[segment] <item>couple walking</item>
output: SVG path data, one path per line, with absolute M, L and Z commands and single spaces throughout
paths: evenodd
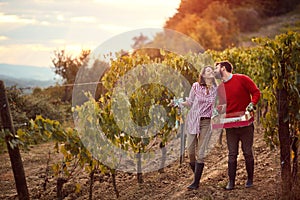
M 205 66 L 200 73 L 198 81 L 192 84 L 189 96 L 181 105 L 190 108 L 186 119 L 187 141 L 188 155 L 190 160 L 189 164 L 194 173 L 194 179 L 187 189 L 198 189 L 204 167 L 205 151 L 209 141 L 211 133 L 211 119 L 215 104 L 216 98 L 218 95 L 218 104 L 215 110 L 219 113 L 226 113 L 226 116 L 238 116 L 244 114 L 246 110 L 252 112 L 260 97 L 260 92 L 256 85 L 248 76 L 240 74 L 232 74 L 233 68 L 231 63 L 227 61 L 223 61 L 215 64 L 214 68 L 210 66 Z M 245 158 L 246 169 L 248 177 L 245 187 L 250 187 L 253 185 L 254 159 L 252 150 L 254 134 L 254 124 L 248 126 L 231 128 L 226 128 L 226 136 L 228 151 L 228 171 L 229 181 L 225 189 L 230 190 L 234 190 L 237 164 L 237 159 L 239 144 L 241 140 L 243 154 Z M 218 87 L 215 78 L 223 80 Z

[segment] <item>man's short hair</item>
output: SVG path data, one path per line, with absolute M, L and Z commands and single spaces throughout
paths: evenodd
M 233 68 L 232 64 L 228 61 L 220 61 L 222 62 L 218 62 L 217 61 L 216 66 L 220 64 L 222 68 L 223 65 L 226 69 L 226 71 L 232 73 L 233 69 Z

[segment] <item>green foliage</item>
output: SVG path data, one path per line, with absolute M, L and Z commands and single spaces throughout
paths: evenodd
M 83 143 L 87 145 L 93 155 L 100 160 L 105 160 L 109 166 L 117 167 L 119 163 L 119 149 L 123 150 L 127 156 L 131 156 L 137 153 L 143 153 L 150 152 L 158 148 L 160 143 L 164 146 L 176 136 L 175 122 L 177 113 L 175 109 L 167 106 L 174 97 L 184 97 L 188 96 L 190 85 L 198 79 L 199 72 L 204 65 L 213 64 L 208 54 L 204 55 L 192 54 L 181 56 L 175 54 L 161 51 L 162 60 L 151 59 L 146 53 L 138 51 L 133 55 L 122 55 L 111 61 L 110 66 L 100 81 L 107 92 L 101 94 L 97 101 L 88 93 L 89 100 L 81 103 L 74 109 L 76 117 L 76 126 L 80 131 Z M 109 158 L 106 152 L 111 152 Z
M 56 177 L 64 178 L 67 180 L 74 178 L 74 175 L 84 169 L 89 173 L 93 170 L 101 170 L 102 174 L 107 172 L 107 168 L 94 158 L 91 154 L 85 147 L 80 138 L 78 133 L 75 129 L 69 128 L 63 128 L 61 124 L 57 121 L 43 118 L 42 116 L 37 116 L 35 120 L 31 120 L 28 130 L 24 130 L 18 129 L 17 136 L 19 139 L 25 146 L 31 143 L 31 140 L 50 140 L 55 142 L 55 148 L 57 152 L 62 154 L 63 156 L 60 162 L 56 163 L 51 167 Z
M 42 95 L 47 96 L 49 97 L 48 101 L 53 104 L 59 104 L 63 103 L 61 101 L 64 95 L 64 87 L 59 85 L 54 85 L 56 86 L 51 86 L 47 88 L 40 90 L 37 88 L 33 91 L 32 95 L 35 96 Z M 37 91 L 35 90 L 38 89 Z
M 25 123 L 28 122 L 28 118 L 25 111 L 24 112 L 23 108 L 26 107 L 26 101 L 22 91 L 15 86 L 10 87 L 6 88 L 8 101 L 10 105 L 11 114 L 13 119 L 14 126 L 17 126 Z
M 48 119 L 55 119 L 62 123 L 71 120 L 71 106 L 67 104 L 62 103 L 58 97 L 54 94 L 57 88 L 53 89 L 51 88 L 45 89 L 35 88 L 32 94 L 25 94 L 19 89 L 15 87 L 17 86 L 14 86 L 6 88 L 8 100 L 10 105 L 11 115 L 12 115 L 13 123 L 14 128 L 18 134 L 22 135 L 28 132 L 29 125 L 31 120 L 35 120 L 36 116 L 41 116 Z M 15 143 L 20 138 L 8 137 L 7 133 L 3 130 L 1 133 L 0 142 L 0 150 L 3 152 L 6 146 L 5 141 Z M 43 142 L 48 141 L 48 138 L 34 137 L 27 137 L 25 145 L 26 147 L 30 144 L 37 144 Z
M 7 145 L 6 144 L 10 146 L 10 148 L 14 149 L 16 147 L 20 145 L 24 145 L 23 144 L 19 138 L 19 136 L 17 135 L 13 135 L 11 132 L 10 133 L 8 129 L 0 129 L 0 153 L 4 152 L 5 150 L 5 148 L 3 148 Z
M 154 137 L 145 136 L 145 138 L 135 137 L 131 135 L 136 131 L 133 125 L 141 126 L 147 126 L 151 122 L 149 111 L 153 105 L 161 105 L 170 112 L 170 108 L 165 108 L 174 94 L 170 93 L 163 85 L 155 84 L 151 84 L 151 79 L 148 84 L 144 85 L 140 82 L 148 78 L 148 74 L 163 73 L 162 71 L 155 72 L 155 66 L 150 58 L 146 55 L 135 55 L 134 57 L 126 56 L 120 57 L 112 62 L 111 67 L 102 80 L 104 85 L 109 92 L 106 94 L 101 96 L 100 101 L 101 112 L 100 113 L 100 124 L 106 136 L 113 141 L 116 139 L 122 143 L 119 144 L 122 149 L 128 150 L 129 149 L 134 152 L 145 152 L 146 148 Z M 137 65 L 141 67 L 142 72 L 133 73 L 128 77 L 132 76 L 130 80 L 136 81 L 127 84 L 127 86 L 133 88 L 132 92 L 129 97 L 124 92 L 131 91 L 128 87 L 127 91 L 120 88 L 120 91 L 113 93 L 114 89 L 118 86 L 118 81 L 120 81 L 121 77 L 132 72 Z M 114 116 L 117 114 L 124 117 L 122 122 L 116 122 Z M 115 105 L 114 111 L 118 110 L 121 113 L 115 113 L 111 112 L 114 105 Z M 165 133 L 170 132 L 170 127 L 166 126 Z M 118 104 L 114 104 L 114 100 L 119 100 Z M 156 133 L 150 133 L 150 135 L 155 136 L 158 134 Z M 130 132 L 125 132 L 121 129 L 125 129 Z M 126 112 L 128 106 L 130 113 Z M 151 65 L 154 67 L 142 67 Z
M 11 112 L 15 127 L 17 128 L 23 124 L 28 122 L 31 119 L 35 119 L 36 115 L 40 115 L 46 118 L 53 119 L 57 119 L 61 122 L 64 120 L 61 112 L 65 113 L 62 108 L 63 104 L 54 96 L 51 95 L 54 93 L 48 93 L 49 89 L 41 90 L 43 89 L 36 88 L 32 94 L 26 95 L 20 90 L 14 86 L 7 89 L 7 94 L 10 105 Z
M 66 53 L 64 49 L 59 51 L 55 51 L 54 54 L 54 58 L 52 58 L 52 62 L 54 66 L 54 71 L 56 74 L 61 76 L 65 84 L 74 84 L 75 82 L 76 76 L 79 69 L 81 67 L 84 65 L 86 59 L 90 53 L 90 50 L 82 50 L 82 51 L 80 55 L 74 58 Z M 71 85 L 65 86 L 67 85 L 65 85 L 64 90 L 65 88 L 64 95 L 61 100 L 64 101 L 69 101 L 70 103 L 72 96 L 72 92 L 73 86 Z
M 266 57 L 268 57 L 267 60 L 273 60 L 269 65 L 271 64 L 271 82 L 273 89 L 273 91 L 278 92 L 276 90 L 283 88 L 287 90 L 288 96 L 288 113 L 285 113 L 285 120 L 288 120 L 290 125 L 290 131 L 295 134 L 299 134 L 300 126 L 300 88 L 297 82 L 297 76 L 300 72 L 300 34 L 295 32 L 290 32 L 276 36 L 274 40 L 266 39 L 255 39 L 256 42 L 264 47 L 268 53 Z
M 24 101 L 25 99 L 26 106 L 21 109 L 25 112 L 28 119 L 33 119 L 37 116 L 35 115 L 41 115 L 45 118 L 54 119 L 60 119 L 60 114 L 57 109 L 54 105 L 48 102 L 48 98 L 49 99 L 47 96 L 39 95 L 38 96 L 28 95 L 29 96 L 24 96 Z
M 77 57 L 73 58 L 71 55 L 67 55 L 64 49 L 59 51 L 55 51 L 54 54 L 55 54 L 53 60 L 52 58 L 52 62 L 54 66 L 54 71 L 56 74 L 61 76 L 65 82 L 66 83 L 74 83 L 78 69 L 83 65 L 84 61 L 89 54 L 91 52 L 88 50 L 82 50 L 81 54 Z

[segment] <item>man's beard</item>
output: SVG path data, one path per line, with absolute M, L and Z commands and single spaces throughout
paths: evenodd
M 216 80 L 217 79 L 221 79 L 222 77 L 222 76 L 221 72 L 222 74 L 221 70 L 218 71 L 214 73 L 215 75 Z

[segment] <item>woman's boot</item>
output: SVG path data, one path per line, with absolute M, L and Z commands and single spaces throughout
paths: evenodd
M 187 187 L 189 189 L 198 189 L 200 180 L 201 178 L 204 166 L 204 163 L 197 163 L 196 161 L 195 166 L 194 179 L 192 184 Z
M 193 174 L 195 171 L 195 162 L 191 162 L 189 163 L 191 170 L 192 168 Z

